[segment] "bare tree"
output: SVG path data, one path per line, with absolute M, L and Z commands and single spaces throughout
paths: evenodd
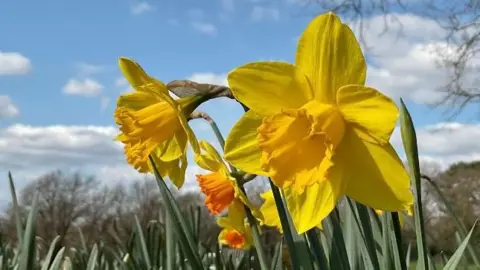
M 27 185 L 21 192 L 21 199 L 20 203 L 23 208 L 28 208 L 31 204 L 36 191 L 39 196 L 39 200 L 37 204 L 38 213 L 37 220 L 37 234 L 49 244 L 58 234 L 61 238 L 60 244 L 62 244 L 75 223 L 83 221 L 82 220 L 91 209 L 91 203 L 95 196 L 95 191 L 100 184 L 92 177 L 84 177 L 78 173 L 67 175 L 59 171 L 55 171 L 44 175 Z

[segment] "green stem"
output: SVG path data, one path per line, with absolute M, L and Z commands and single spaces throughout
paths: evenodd
M 283 234 L 285 238 L 291 259 L 292 263 L 293 269 L 300 269 L 300 262 L 296 252 L 296 248 L 290 227 L 287 217 L 287 212 L 284 206 L 282 198 L 278 187 L 274 185 L 272 181 L 269 178 L 269 182 L 272 190 L 280 220 L 283 231 Z
M 269 269 L 265 253 L 261 242 L 260 233 L 256 219 L 251 212 L 251 210 L 246 206 L 244 206 L 247 218 L 252 230 L 252 234 L 254 241 L 255 249 L 256 249 L 261 268 L 262 269 Z M 223 151 L 225 144 L 225 140 L 222 134 L 214 120 L 209 116 L 204 113 L 202 118 L 206 120 L 210 125 L 220 144 Z M 235 177 L 238 185 L 243 193 L 246 194 L 245 190 L 243 186 L 243 178 Z M 230 167 L 231 172 L 237 172 L 237 169 L 230 164 L 227 165 Z
M 404 253 L 402 243 L 402 239 L 401 226 L 398 212 L 392 212 L 391 215 L 394 231 L 397 248 L 399 254 L 400 260 L 401 269 L 403 270 L 407 270 L 406 261 L 402 258 L 404 258 Z

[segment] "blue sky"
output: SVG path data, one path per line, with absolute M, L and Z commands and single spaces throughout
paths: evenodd
M 291 0 L 275 1 L 249 0 L 173 1 L 90 1 L 1 1 L 0 4 L 0 138 L 0 175 L 13 168 L 20 178 L 29 179 L 55 168 L 86 169 L 103 177 L 132 175 L 122 156 L 121 150 L 109 140 L 115 133 L 113 118 L 115 99 L 129 87 L 123 84 L 117 65 L 118 56 L 126 56 L 137 60 L 148 73 L 165 82 L 175 79 L 195 78 L 213 82 L 223 82 L 226 73 L 234 67 L 250 61 L 263 60 L 280 60 L 293 61 L 297 39 L 310 19 L 312 12 Z M 413 14 L 398 14 L 404 24 L 404 35 L 400 41 L 394 40 L 393 34 L 379 37 L 378 17 L 367 18 L 372 22 L 368 37 L 376 56 L 372 56 L 368 73 L 368 83 L 398 100 L 400 96 L 405 98 L 419 130 L 420 149 L 427 160 L 437 162 L 444 166 L 459 160 L 473 160 L 479 157 L 480 149 L 472 146 L 471 134 L 480 134 L 476 119 L 476 108 L 469 108 L 455 119 L 446 119 L 442 109 L 431 109 L 428 103 L 438 97 L 434 90 L 445 77 L 434 65 L 432 59 L 422 48 L 442 45 L 441 30 L 431 21 Z M 200 108 L 211 114 L 225 133 L 241 114 L 241 108 L 232 101 L 214 101 Z M 202 138 L 211 140 L 214 136 L 198 121 L 192 124 Z M 400 144 L 398 131 L 391 142 L 398 148 Z M 445 143 L 453 143 L 459 141 L 460 147 L 445 147 Z M 103 155 L 99 149 L 105 149 Z

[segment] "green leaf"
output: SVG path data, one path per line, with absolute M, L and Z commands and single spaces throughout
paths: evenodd
M 53 258 L 52 258 L 54 254 L 53 254 L 56 248 L 56 246 L 59 240 L 60 240 L 60 236 L 56 236 L 49 246 L 49 248 L 48 252 L 43 261 L 41 270 L 48 270 Z
M 148 269 L 152 268 L 149 254 L 142 228 L 141 227 L 140 223 L 137 216 L 135 214 L 135 217 L 136 237 L 140 247 L 141 253 L 143 260 L 144 263 Z
M 395 264 L 395 268 L 398 269 L 407 270 L 407 267 L 403 258 L 404 254 L 403 250 L 402 239 L 401 226 L 398 212 L 392 212 L 394 213 L 390 213 L 393 227 L 393 231 L 390 231 L 390 233 L 393 233 L 392 238 L 391 245 L 392 243 L 392 250 Z
M 62 265 L 61 264 L 63 260 L 63 256 L 65 251 L 65 247 L 62 247 L 58 252 L 55 257 L 49 269 L 50 270 L 60 270 Z
M 283 268 L 282 264 L 283 252 L 283 243 L 281 240 L 276 244 L 275 249 L 275 251 L 272 259 L 271 270 L 282 270 Z
M 461 259 L 465 250 L 467 247 L 470 239 L 476 226 L 477 222 L 475 222 L 475 223 L 466 237 L 458 248 L 447 263 L 443 269 L 446 270 L 452 270 L 457 269 L 457 266 Z
M 288 250 L 291 259 L 292 265 L 293 270 L 302 269 L 308 270 L 313 269 L 313 266 L 309 256 L 309 252 L 307 243 L 305 242 L 303 238 L 299 236 L 294 227 L 290 216 L 286 209 L 288 209 L 281 195 L 279 188 L 273 184 L 273 183 L 269 178 L 269 181 L 273 194 L 275 202 L 279 216 L 282 228 L 284 237 L 287 244 Z
M 20 209 L 19 207 L 17 198 L 14 184 L 11 172 L 8 172 L 9 184 L 12 198 L 13 210 L 15 218 L 17 235 L 19 243 L 23 243 L 23 233 L 24 235 L 23 228 L 23 224 L 20 217 Z
M 92 270 L 96 269 L 97 260 L 98 254 L 98 248 L 96 244 L 95 243 L 90 253 L 90 255 L 88 259 L 86 270 Z
M 167 212 L 169 216 L 174 224 L 173 227 L 177 238 L 182 250 L 187 257 L 189 262 L 193 269 L 204 269 L 194 241 L 189 226 L 183 218 L 183 214 L 182 214 L 171 193 L 156 167 L 153 159 L 150 156 L 150 162 L 153 164 L 154 172 L 158 185 L 166 206 Z
M 166 225 L 165 223 L 166 230 L 165 235 L 166 233 L 166 269 L 169 270 L 173 270 L 175 266 L 176 253 L 176 246 L 175 237 L 173 229 L 173 223 L 171 219 L 167 214 L 166 217 Z
M 36 258 L 36 222 L 37 206 L 39 195 L 36 191 L 33 199 L 30 211 L 28 217 L 25 230 L 25 234 L 23 238 L 23 242 L 21 244 L 21 251 L 19 259 L 20 261 L 19 270 L 30 270 L 35 268 Z
M 407 158 L 410 171 L 413 190 L 415 196 L 414 215 L 416 234 L 418 254 L 418 265 L 423 266 L 425 270 L 430 269 L 428 258 L 424 224 L 422 201 L 421 180 L 416 133 L 412 119 L 402 99 L 401 98 L 400 118 L 402 142 Z

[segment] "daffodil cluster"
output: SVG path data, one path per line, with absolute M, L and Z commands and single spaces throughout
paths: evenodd
M 240 184 L 233 176 L 228 164 L 247 173 L 268 177 L 280 189 L 298 234 L 316 227 L 321 227 L 321 222 L 333 209 L 342 196 L 347 196 L 359 202 L 379 210 L 390 211 L 407 211 L 413 202 L 408 175 L 401 161 L 389 141 L 398 117 L 398 108 L 391 99 L 375 89 L 365 85 L 367 64 L 353 32 L 331 12 L 317 17 L 309 23 L 299 40 L 294 63 L 268 61 L 248 63 L 235 68 L 228 74 L 228 84 L 234 97 L 249 109 L 233 126 L 226 140 L 223 158 L 213 146 L 205 141 L 198 142 L 187 121 L 190 114 L 202 103 L 212 98 L 198 93 L 173 100 L 163 82 L 149 76 L 134 60 L 120 58 L 120 69 L 135 91 L 119 97 L 114 116 L 121 132 L 116 139 L 123 143 L 127 162 L 141 172 L 150 172 L 155 165 L 163 177 L 168 177 L 179 189 L 184 182 L 187 163 L 186 153 L 188 144 L 192 148 L 195 162 L 209 173 L 196 175 L 199 186 L 206 197 L 205 204 L 213 215 L 227 214 L 218 218 L 218 223 L 223 229 L 219 235 L 220 242 L 235 248 L 248 248 L 252 242 L 251 229 L 246 222 L 246 211 L 251 211 L 262 224 L 276 227 L 282 231 L 272 191 L 262 194 L 265 201 L 258 211 L 248 199 Z

